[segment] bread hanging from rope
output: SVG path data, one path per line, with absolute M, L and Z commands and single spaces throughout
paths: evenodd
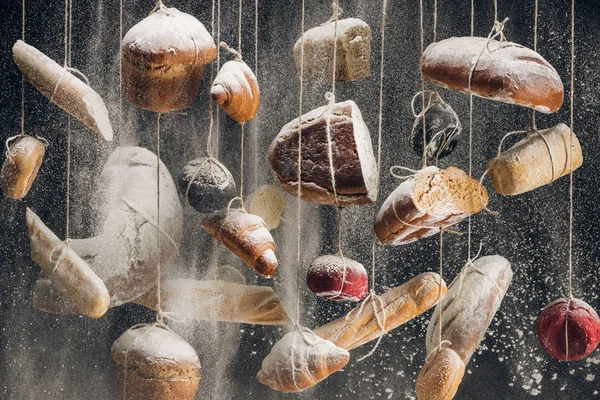
M 440 294 L 440 277 L 437 273 L 428 272 L 418 275 L 400 286 L 388 290 L 380 296 L 383 306 L 383 312 L 379 302 L 375 299 L 375 313 L 372 299 L 360 310 L 360 305 L 355 308 L 348 314 L 314 330 L 315 334 L 332 342 L 336 345 L 348 350 L 353 349 L 378 338 L 381 334 L 381 328 L 377 322 L 376 313 L 381 322 L 385 321 L 384 327 L 386 332 L 390 331 L 423 313 L 438 303 L 446 294 L 446 286 L 442 279 L 441 292 Z
M 209 64 L 216 56 L 216 47 L 212 38 L 202 23 L 192 16 L 176 9 L 161 6 L 158 10 L 135 25 L 125 34 L 122 43 L 122 60 L 123 94 L 128 101 L 137 107 L 160 113 L 185 109 L 191 106 L 197 94 L 205 65 Z
M 281 220 L 281 216 L 286 206 L 286 200 L 284 194 L 276 186 L 270 185 L 264 185 L 259 187 L 250 195 L 246 201 L 248 213 L 259 216 L 263 219 L 269 230 L 276 229 L 280 224 Z
M 240 59 L 224 63 L 216 76 L 211 88 L 211 97 L 229 116 L 238 122 L 243 123 L 252 119 L 256 116 L 260 103 L 260 93 L 256 77 L 247 64 Z
M 51 280 L 61 295 L 68 299 L 78 313 L 94 318 L 99 318 L 105 314 L 110 302 L 109 294 L 104 283 L 84 261 L 66 244 L 59 239 L 41 220 L 31 209 L 27 208 L 26 218 L 31 242 L 31 253 L 33 261 L 38 265 Z
M 366 296 L 368 289 L 368 276 L 364 266 L 356 261 L 349 258 L 338 255 L 324 255 L 313 260 L 307 269 L 306 278 L 309 289 L 317 296 L 340 302 L 348 301 L 355 302 L 362 300 Z
M 552 182 L 578 168 L 582 165 L 583 159 L 581 146 L 576 136 L 566 124 L 559 124 L 551 128 L 534 132 L 489 162 L 487 168 L 495 190 L 500 194 L 506 196 L 521 194 L 535 189 Z M 572 160 L 569 146 L 572 140 Z
M 306 328 L 298 328 L 288 333 L 274 345 L 271 351 L 263 361 L 261 369 L 257 375 L 259 381 L 273 389 L 285 393 L 302 391 L 315 385 L 343 367 L 349 362 L 350 357 L 348 351 L 335 345 L 331 342 L 317 336 Z
M 370 59 L 372 34 L 369 26 L 362 20 L 356 18 L 338 19 L 336 28 L 336 23 L 333 19 L 304 32 L 304 54 L 302 54 L 302 38 L 299 38 L 294 47 L 294 56 L 297 68 L 300 73 L 303 57 L 303 68 L 305 79 L 311 80 L 324 79 L 331 80 L 333 73 L 333 67 L 334 49 L 337 37 L 337 45 L 335 69 L 335 81 L 352 81 L 370 76 Z
M 450 105 L 440 100 L 438 95 L 434 95 L 438 98 L 432 101 L 431 105 L 427 107 L 423 115 L 419 115 L 414 122 L 411 134 L 411 146 L 415 154 L 422 157 L 424 150 L 428 162 L 437 164 L 437 160 L 444 158 L 453 152 L 458 142 L 462 129 L 462 125 L 457 115 Z M 424 138 L 423 125 L 425 125 L 425 147 L 424 144 Z
M 12 49 L 14 61 L 25 77 L 35 88 L 52 102 L 93 130 L 105 140 L 112 141 L 113 137 L 113 132 L 107 109 L 102 98 L 90 86 L 79 79 L 65 68 L 61 66 L 34 47 L 18 39 Z
M 446 227 L 457 223 L 472 214 L 479 212 L 488 203 L 488 195 L 485 188 L 481 186 L 481 199 L 479 191 L 479 182 L 469 176 L 463 171 L 455 167 L 450 167 L 444 170 L 430 166 L 418 171 L 399 185 L 388 197 L 381 207 L 377 215 L 375 225 L 375 231 L 381 243 L 396 245 L 410 243 L 425 237 L 438 233 L 442 227 Z
M 21 199 L 25 197 L 29 191 L 37 175 L 45 153 L 45 144 L 40 140 L 31 136 L 25 135 L 10 143 L 10 147 L 6 152 L 6 157 L 3 163 L 0 175 L 0 181 L 3 193 L 7 196 L 13 199 Z
M 214 157 L 200 157 L 187 163 L 180 174 L 178 181 L 178 189 L 181 196 L 187 203 L 197 211 L 201 213 L 210 213 L 223 208 L 227 207 L 228 203 L 237 195 L 236 185 L 232 175 L 227 168 Z
M 202 220 L 202 226 L 213 236 L 260 274 L 265 277 L 270 278 L 276 271 L 278 264 L 274 251 L 275 244 L 264 221 L 259 217 L 236 208 L 228 208 L 205 216 Z
M 116 387 L 117 400 L 195 400 L 200 377 L 200 362 L 194 349 L 184 340 L 172 332 L 163 327 L 150 325 L 132 328 L 123 333 L 113 344 L 111 348 L 112 356 L 117 366 L 116 371 L 117 389 Z
M 363 120 L 359 109 L 353 101 L 345 101 L 317 108 L 302 116 L 300 129 L 302 133 L 301 190 L 301 199 L 315 203 L 336 205 L 369 204 L 377 198 L 377 168 L 368 129 Z M 270 145 L 268 157 L 272 172 L 285 191 L 291 195 L 297 196 L 298 118 L 284 126 L 280 132 Z M 329 148 L 334 171 L 334 180 L 331 175 Z M 328 125 L 330 130 L 330 141 L 328 141 Z M 335 180 L 335 192 L 333 183 Z
M 418 375 L 416 383 L 416 394 L 418 400 L 452 400 L 464 375 L 465 369 L 465 365 L 455 351 L 449 348 L 442 348 L 435 351 L 428 359 Z
M 424 79 L 440 86 L 485 98 L 531 108 L 543 113 L 551 113 L 557 111 L 562 106 L 564 95 L 564 88 L 560 77 L 554 68 L 537 52 L 515 43 L 479 37 L 454 37 L 429 44 L 422 56 L 420 65 Z M 473 69 L 470 87 L 468 80 Z
M 509 287 L 513 275 L 510 264 L 505 258 L 497 255 L 482 257 L 465 266 L 461 272 L 449 286 L 446 298 L 437 306 L 429 323 L 426 338 L 426 349 L 428 354 L 439 347 L 439 333 L 440 310 L 443 310 L 442 323 L 442 341 L 449 341 L 448 347 L 456 352 L 466 365 L 484 336 Z

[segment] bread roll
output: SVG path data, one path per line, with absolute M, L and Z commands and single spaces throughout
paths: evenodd
M 33 260 L 49 277 L 60 292 L 65 296 L 78 312 L 91 318 L 99 318 L 105 314 L 110 302 L 109 294 L 104 283 L 80 257 L 51 231 L 31 209 L 27 208 L 27 222 L 31 243 L 31 254 Z
M 302 149 L 301 199 L 321 204 L 341 205 L 368 204 L 377 198 L 377 167 L 372 148 L 370 135 L 357 106 L 353 101 L 332 104 L 330 119 L 330 129 L 331 149 L 337 197 L 334 195 L 329 156 L 329 144 L 327 138 L 328 106 L 323 106 L 303 115 L 301 119 Z M 269 162 L 275 178 L 290 195 L 297 196 L 298 118 L 284 126 L 269 148 Z
M 25 77 L 35 88 L 52 102 L 93 130 L 105 140 L 112 141 L 113 137 L 113 132 L 107 109 L 102 98 L 89 86 L 64 68 L 35 48 L 18 39 L 12 49 L 14 61 Z
M 531 134 L 489 162 L 487 168 L 495 190 L 500 194 L 506 196 L 522 194 L 552 182 L 557 179 L 570 173 L 572 165 L 572 170 L 579 168 L 583 161 L 581 146 L 575 134 L 571 134 L 570 128 L 564 124 L 559 124 L 554 127 L 536 132 Z M 571 139 L 573 157 L 571 162 L 571 152 L 569 146 Z
M 479 192 L 479 182 L 469 176 L 463 171 L 455 167 L 450 167 L 444 170 L 430 166 L 416 172 L 414 176 L 407 179 L 396 188 L 387 198 L 380 209 L 376 218 L 375 231 L 380 241 L 384 244 L 400 245 L 409 243 L 438 233 L 441 228 L 458 223 L 470 215 L 479 212 L 488 201 L 488 195 L 486 189 L 482 187 L 480 199 Z
M 310 290 L 317 296 L 340 302 L 349 301 L 356 302 L 361 300 L 366 296 L 368 289 L 368 276 L 364 266 L 356 261 L 349 258 L 338 255 L 324 255 L 313 260 L 307 269 L 307 284 Z
M 111 349 L 112 356 L 117 366 L 117 400 L 194 400 L 200 379 L 200 363 L 197 355 L 192 347 L 178 336 L 164 328 L 157 326 L 144 326 L 129 329 L 114 342 Z
M 560 77 L 554 68 L 540 55 L 534 51 L 518 44 L 506 41 L 502 42 L 481 37 L 453 37 L 430 44 L 423 54 L 420 64 L 424 79 L 440 86 L 485 98 L 532 108 L 543 113 L 551 113 L 557 111 L 562 106 L 564 95 L 564 88 Z M 469 91 L 469 76 L 474 65 L 474 70 Z
M 352 81 L 370 76 L 370 58 L 372 33 L 368 25 L 362 20 L 355 18 L 337 20 L 337 31 L 335 21 L 331 20 L 309 30 L 304 33 L 304 74 L 306 79 L 312 80 L 323 78 L 330 80 L 334 74 L 332 70 L 335 42 L 337 36 L 337 43 L 335 75 L 335 81 Z M 302 58 L 302 38 L 299 38 L 294 47 L 294 56 L 298 70 L 300 73 Z
M 452 400 L 464 375 L 465 369 L 465 365 L 455 351 L 449 348 L 443 348 L 435 351 L 431 360 L 427 361 L 420 372 L 416 382 L 416 392 L 418 400 Z
M 240 60 L 226 62 L 221 68 L 216 76 L 211 88 L 211 97 L 229 116 L 238 122 L 243 123 L 252 119 L 256 116 L 260 103 L 260 93 L 256 77 L 246 63 Z
M 202 23 L 192 16 L 179 11 L 175 8 L 167 8 L 163 6 L 131 28 L 124 37 L 122 43 L 122 60 L 123 94 L 128 101 L 138 107 L 160 113 L 184 109 L 190 107 L 197 94 L 205 65 L 209 64 L 216 56 L 216 47 L 211 36 Z
M 245 202 L 248 212 L 251 214 L 259 216 L 263 219 L 270 231 L 280 226 L 281 216 L 286 206 L 286 200 L 284 194 L 276 186 L 270 185 L 264 185 L 259 187 L 247 198 Z
M 446 286 L 442 279 L 441 294 L 440 291 L 440 277 L 437 273 L 428 272 L 419 275 L 400 286 L 388 290 L 380 296 L 384 307 L 382 312 L 379 302 L 374 303 L 381 322 L 385 315 L 385 331 L 388 332 L 392 330 L 423 313 L 439 302 L 446 295 Z M 314 330 L 318 336 L 331 341 L 336 345 L 349 350 L 353 349 L 379 337 L 381 333 L 381 329 L 377 321 L 372 304 L 366 304 L 359 315 L 359 305 L 348 314 Z
M 497 255 L 482 257 L 474 261 L 472 266 L 467 264 L 458 276 L 449 286 L 446 298 L 437 306 L 429 323 L 426 338 L 426 348 L 428 354 L 439 346 L 439 327 L 440 309 L 443 309 L 442 326 L 442 341 L 450 342 L 448 347 L 456 352 L 466 365 L 484 336 L 510 285 L 513 275 L 510 264 L 505 258 Z
M 26 135 L 19 138 L 11 144 L 10 148 L 7 152 L 7 157 L 4 161 L 0 175 L 0 180 L 3 192 L 7 196 L 13 199 L 21 199 L 25 197 L 29 191 L 41 165 L 43 157 L 45 153 L 45 146 L 39 139 Z
M 318 337 L 308 330 L 301 332 L 297 329 L 288 333 L 274 345 L 271 351 L 263 361 L 261 369 L 257 375 L 258 381 L 275 390 L 286 393 L 291 392 L 299 392 L 311 387 L 323 380 L 328 376 L 344 367 L 349 361 L 350 357 L 348 351 L 335 345 L 331 342 Z
M 459 136 L 462 131 L 462 125 L 456 114 L 450 105 L 436 100 L 426 111 L 424 115 L 421 115 L 415 119 L 411 134 L 411 146 L 415 154 L 422 157 L 424 149 L 423 140 L 423 124 L 425 121 L 425 141 L 426 139 L 425 154 L 428 162 L 437 164 L 437 160 L 441 159 L 452 153 L 458 143 Z
M 237 195 L 236 185 L 232 175 L 228 169 L 214 157 L 200 157 L 187 163 L 180 174 L 178 181 L 178 189 L 181 196 L 192 207 L 197 211 L 201 213 L 210 213 L 223 208 L 227 207 L 231 199 Z
M 238 209 L 231 208 L 218 211 L 203 218 L 202 225 L 211 235 L 221 242 L 236 255 L 242 259 L 262 276 L 269 278 L 275 273 L 278 263 L 274 252 L 275 248 L 275 244 L 264 221 L 259 217 Z

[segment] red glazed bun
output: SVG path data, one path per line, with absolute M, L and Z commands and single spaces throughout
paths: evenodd
M 307 273 L 307 283 L 309 288 L 315 295 L 340 302 L 347 301 L 358 301 L 364 298 L 368 290 L 368 280 L 367 273 L 363 265 L 349 258 L 335 255 L 324 255 L 314 260 L 308 268 Z

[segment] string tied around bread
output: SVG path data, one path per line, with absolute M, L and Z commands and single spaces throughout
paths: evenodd
M 332 9 L 332 14 L 330 18 L 320 26 L 325 25 L 334 21 L 339 20 L 343 12 L 343 9 L 337 5 L 337 1 L 333 1 L 331 5 Z
M 425 364 L 427 364 L 442 350 L 451 346 L 452 344 L 450 341 L 446 340 L 442 340 L 439 344 L 439 345 L 434 348 L 426 357 L 425 362 Z
M 202 169 L 206 163 L 210 163 L 210 169 L 211 177 L 215 182 L 217 178 L 215 174 L 215 166 L 219 168 L 221 172 L 226 173 L 228 172 L 223 165 L 217 162 L 216 158 L 213 157 L 212 154 L 208 154 L 208 156 L 198 168 L 196 172 L 193 176 L 189 181 L 186 188 L 185 194 L 185 198 L 188 205 L 190 205 L 189 198 L 189 192 L 192 185 L 198 176 L 203 170 Z
M 53 247 L 48 256 L 50 262 L 55 264 L 50 276 L 54 275 L 54 274 L 68 253 L 71 249 L 71 240 L 72 239 L 68 238 L 64 241 L 59 243 Z
M 495 158 L 499 158 L 502 152 L 504 141 L 511 136 L 521 134 L 527 134 L 527 137 L 537 134 L 541 137 L 547 149 L 551 164 L 551 172 L 552 170 L 550 181 L 545 184 L 553 183 L 559 177 L 555 177 L 557 169 L 555 162 L 555 158 L 550 144 L 545 136 L 532 125 L 529 129 L 509 132 L 503 136 L 499 144 Z M 489 209 L 483 200 L 482 195 L 483 182 L 491 167 L 487 167 L 479 181 L 478 192 L 479 198 L 485 210 L 494 215 L 499 215 L 499 212 Z
M 241 53 L 228 45 L 226 42 L 222 41 L 219 44 L 221 48 L 222 48 L 230 53 L 234 55 L 236 61 L 241 62 L 243 62 L 243 58 Z
M 469 73 L 468 80 L 468 90 L 472 93 L 471 87 L 472 81 L 473 76 L 476 68 L 481 58 L 486 51 L 491 52 L 497 51 L 501 47 L 503 42 L 506 41 L 506 37 L 503 32 L 505 25 L 509 19 L 508 17 L 501 22 L 495 21 L 492 29 L 488 35 L 486 44 L 478 56 Z M 495 49 L 490 49 L 489 46 L 491 42 L 497 38 L 500 37 L 499 46 Z
M 503 292 L 499 287 L 496 281 L 489 278 L 483 271 L 479 269 L 474 265 L 474 261 L 478 259 L 482 251 L 483 245 L 480 241 L 479 249 L 477 253 L 473 258 L 469 258 L 466 262 L 463 268 L 457 277 L 458 281 L 458 289 L 452 298 L 455 298 L 461 294 L 464 279 L 466 276 L 468 268 L 472 270 L 479 274 L 492 283 L 492 284 L 501 297 Z

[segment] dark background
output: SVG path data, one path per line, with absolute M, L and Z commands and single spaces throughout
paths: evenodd
M 109 346 L 125 330 L 137 322 L 152 322 L 153 314 L 139 306 L 127 305 L 111 310 L 99 321 L 76 316 L 52 316 L 32 309 L 31 290 L 40 270 L 30 259 L 24 207 L 32 207 L 59 236 L 64 236 L 65 205 L 66 114 L 26 83 L 26 133 L 45 137 L 51 143 L 31 193 L 21 202 L 0 197 L 0 399 L 114 399 L 114 370 Z M 483 254 L 500 254 L 512 262 L 514 281 L 480 349 L 469 364 L 456 399 L 586 399 L 599 397 L 600 355 L 597 351 L 584 361 L 568 364 L 551 359 L 540 349 L 534 332 L 538 314 L 547 303 L 566 294 L 568 247 L 568 176 L 552 184 L 517 197 L 503 198 L 491 191 L 491 208 L 501 212 L 500 217 L 482 213 L 473 218 L 473 244 L 484 243 Z M 349 367 L 300 395 L 283 395 L 260 385 L 255 378 L 261 362 L 284 331 L 279 328 L 192 322 L 173 325 L 197 349 L 203 368 L 198 398 L 296 398 L 319 399 L 414 398 L 414 381 L 425 359 L 424 338 L 429 312 L 388 334 L 374 356 L 362 362 L 354 361 L 370 349 L 370 344 L 353 352 Z M 598 109 L 599 59 L 597 51 L 600 3 L 579 0 L 576 11 L 575 129 L 584 151 L 584 165 L 574 173 L 574 294 L 599 310 L 598 242 L 600 233 L 597 211 L 599 175 Z M 257 124 L 250 124 L 246 149 L 246 193 L 258 184 L 273 183 L 264 158 L 267 146 L 283 125 L 297 116 L 299 85 L 291 51 L 300 33 L 300 1 L 261 0 L 259 5 L 258 76 L 263 98 Z M 119 2 L 114 0 L 74 1 L 73 65 L 85 73 L 109 106 L 118 144 L 155 148 L 155 117 L 124 102 L 122 121 L 119 125 Z M 419 89 L 419 9 L 417 1 L 390 1 L 387 17 L 381 194 L 383 200 L 398 183 L 386 173 L 392 164 L 418 168 L 420 160 L 409 148 L 411 126 L 410 99 Z M 284 224 L 274 232 L 281 266 L 276 278 L 270 281 L 258 278 L 239 261 L 232 257 L 199 228 L 198 214 L 185 207 L 185 236 L 181 258 L 171 268 L 171 275 L 202 277 L 212 266 L 230 263 L 247 275 L 248 282 L 273 286 L 290 311 L 294 309 L 295 201 L 290 197 Z M 89 203 L 99 171 L 115 144 L 106 143 L 77 122 L 73 122 L 72 231 L 77 238 L 91 234 Z M 557 69 L 565 85 L 565 104 L 558 113 L 537 116 L 539 129 L 569 122 L 570 1 L 540 0 L 538 51 Z M 203 154 L 208 130 L 208 98 L 209 72 L 207 68 L 199 97 L 186 115 L 171 114 L 163 118 L 162 158 L 174 176 L 188 160 Z M 526 128 L 530 122 L 531 110 L 474 98 L 473 176 L 480 176 L 505 132 Z M 10 0 L 2 3 L 0 116 L 2 141 L 18 133 L 20 113 L 20 73 L 11 60 L 11 46 L 21 35 L 21 2 Z M 373 28 L 372 77 L 336 86 L 337 100 L 353 99 L 358 104 L 375 141 L 377 128 L 381 2 L 340 0 L 345 17 L 355 16 L 363 19 Z M 376 289 L 379 293 L 421 272 L 438 268 L 438 236 L 406 246 L 378 248 Z M 63 2 L 27 2 L 26 41 L 60 63 L 63 58 Z M 316 255 L 335 251 L 335 209 L 304 203 L 303 264 Z M 370 266 L 370 226 L 375 206 L 350 207 L 343 213 L 344 253 Z M 534 1 L 500 0 L 499 18 L 510 17 L 505 31 L 509 40 L 533 47 Z M 469 35 L 470 1 L 438 0 L 438 38 Z M 219 156 L 239 181 L 239 127 L 221 114 L 218 140 Z M 316 327 L 347 312 L 350 307 L 316 299 L 303 287 L 303 325 Z M 460 270 L 467 256 L 466 236 L 445 235 L 445 278 L 448 283 Z M 222 0 L 221 38 L 234 46 L 237 42 L 238 0 Z M 254 1 L 244 0 L 242 51 L 250 67 L 254 65 Z M 211 1 L 169 1 L 168 5 L 197 16 L 210 31 Z M 149 13 L 155 3 L 148 1 L 124 1 L 124 32 Z M 493 1 L 476 1 L 475 35 L 487 36 L 493 22 Z M 306 1 L 306 29 L 327 20 L 331 13 L 328 1 Z M 323 105 L 323 96 L 330 86 L 323 81 L 305 85 L 304 111 Z M 458 149 L 440 164 L 468 168 L 468 132 L 465 128 Z M 455 108 L 464 125 L 468 127 L 468 96 L 441 90 L 442 97 Z M 425 1 L 425 43 L 432 41 L 433 1 Z M 231 58 L 222 53 L 221 62 Z M 465 222 L 457 228 L 466 232 Z

